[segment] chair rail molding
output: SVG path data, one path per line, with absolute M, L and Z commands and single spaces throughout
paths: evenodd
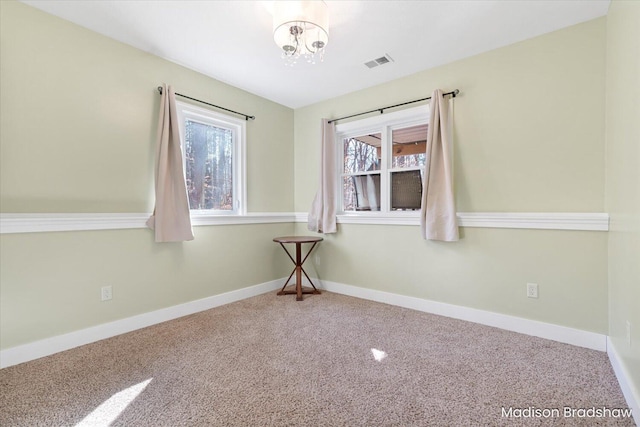
M 0 234 L 77 231 L 128 229 L 146 228 L 146 222 L 151 213 L 63 213 L 24 213 L 22 214 L 0 214 Z M 270 213 L 250 213 L 243 215 L 218 215 L 198 213 L 192 213 L 192 226 L 219 225 L 259 224 L 270 223 L 290 223 L 295 222 L 297 216 L 293 213 L 279 212 Z
M 475 212 L 471 213 L 457 212 L 457 218 L 460 227 L 489 228 L 538 229 L 596 231 L 609 231 L 609 215 L 605 213 L 531 213 L 509 212 Z M 419 212 L 392 212 L 387 214 L 373 213 L 343 214 L 337 215 L 337 222 L 345 224 L 397 225 L 420 226 Z M 306 214 L 297 213 L 296 217 L 298 222 L 306 222 Z
M 76 231 L 107 230 L 145 228 L 149 213 L 8 213 L 0 215 L 0 234 Z M 498 213 L 484 212 L 466 213 L 462 212 L 457 214 L 459 225 L 463 227 L 494 228 L 605 231 L 609 231 L 609 215 L 605 213 L 527 213 L 505 212 Z M 244 215 L 217 215 L 202 213 L 192 213 L 192 222 L 194 226 L 282 223 L 307 223 L 308 214 L 303 212 L 269 212 L 265 213 L 248 213 Z M 392 212 L 385 214 L 374 213 L 342 214 L 337 216 L 338 223 L 347 224 L 391 225 L 419 226 L 420 221 L 418 212 Z

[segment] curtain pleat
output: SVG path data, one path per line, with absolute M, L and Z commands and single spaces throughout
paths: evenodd
M 449 121 L 449 102 L 443 95 L 443 91 L 438 89 L 432 93 L 430 105 L 430 119 L 427 138 L 426 159 L 421 206 L 421 234 L 424 239 L 444 241 L 458 241 L 459 237 L 454 194 L 453 189 L 452 164 L 450 156 L 450 149 L 451 139 Z
M 154 212 L 147 222 L 147 226 L 155 231 L 155 242 L 169 242 L 188 241 L 194 239 L 191 222 L 184 171 L 175 94 L 172 87 L 163 85 L 158 127 L 158 135 L 156 151 L 155 184 L 155 194 L 156 198 Z
M 321 124 L 321 156 L 320 179 L 320 185 L 313 201 L 311 209 L 308 216 L 308 230 L 326 234 L 337 232 L 336 221 L 336 206 L 337 200 L 336 195 L 337 181 L 335 137 L 335 123 L 329 123 L 327 119 L 322 119 Z

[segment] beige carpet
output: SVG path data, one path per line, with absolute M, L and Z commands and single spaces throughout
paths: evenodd
M 568 425 L 634 425 L 630 418 L 602 417 L 564 417 L 565 406 L 575 410 L 627 408 L 605 353 L 594 351 L 466 322 L 325 292 L 296 303 L 294 296 L 277 296 L 273 292 L 16 366 L 0 370 L 0 426 L 188 426 L 361 426 Z M 513 414 L 557 409 L 561 417 L 503 418 L 503 408 Z

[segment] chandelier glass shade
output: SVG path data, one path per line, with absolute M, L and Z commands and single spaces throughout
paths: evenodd
M 325 1 L 278 1 L 274 2 L 273 24 L 275 41 L 282 51 L 282 57 L 287 65 L 294 65 L 300 57 L 313 64 L 318 60 L 322 61 L 328 40 L 328 11 Z

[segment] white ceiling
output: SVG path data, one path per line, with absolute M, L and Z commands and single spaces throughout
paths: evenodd
M 300 107 L 378 84 L 605 15 L 609 6 L 610 0 L 388 1 L 327 1 L 330 17 L 329 41 L 323 63 L 312 65 L 301 61 L 292 68 L 285 66 L 272 36 L 272 1 L 207 1 L 95 0 L 89 1 L 67 0 L 22 0 L 27 4 L 158 56 L 180 64 L 234 86 L 292 108 Z M 395 62 L 370 69 L 363 64 L 387 53 Z

